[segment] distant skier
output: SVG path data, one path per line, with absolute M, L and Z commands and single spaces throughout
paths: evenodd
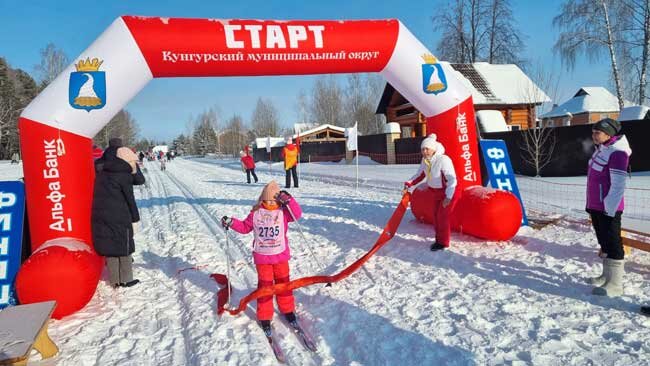
M 250 184 L 251 182 L 251 173 L 253 177 L 256 184 L 258 182 L 258 178 L 255 172 L 255 163 L 253 157 L 249 155 L 246 151 L 240 151 L 240 153 L 242 168 L 246 173 L 247 179 L 247 183 Z
M 624 207 L 624 194 L 626 183 L 629 158 L 632 152 L 625 135 L 620 134 L 621 128 L 620 122 L 612 119 L 606 118 L 594 124 L 592 128 L 592 140 L 596 148 L 588 164 L 586 203 L 586 210 L 590 215 L 593 227 L 600 247 L 603 260 L 603 269 L 601 275 L 588 281 L 593 285 L 598 286 L 593 289 L 592 293 L 596 295 L 611 296 L 617 296 L 623 294 L 624 253 L 621 235 L 621 218 Z
M 270 181 L 264 188 L 257 202 L 248 215 L 243 221 L 233 217 L 223 216 L 221 223 L 225 229 L 231 228 L 236 232 L 244 234 L 254 231 L 253 256 L 258 276 L 258 288 L 290 281 L 289 264 L 290 252 L 287 234 L 289 222 L 293 221 L 291 213 L 295 216 L 296 220 L 300 218 L 302 213 L 300 205 L 296 201 L 287 191 L 280 191 L 278 184 L 274 181 Z M 257 316 L 263 329 L 267 336 L 271 335 L 271 321 L 274 312 L 272 296 L 257 299 Z M 275 295 L 279 309 L 290 323 L 296 323 L 294 295 L 292 291 L 283 292 Z
M 299 146 L 296 144 L 294 144 L 291 137 L 287 138 L 286 146 L 282 150 L 281 154 L 284 159 L 285 179 L 285 188 L 290 188 L 291 184 L 291 178 L 293 177 L 294 188 L 298 188 L 299 184 L 298 185 L 297 166 L 298 162 Z
M 18 152 L 14 152 L 11 157 L 11 164 L 19 164 L 20 160 L 20 156 L 19 156 Z
M 449 247 L 450 241 L 450 216 L 455 204 L 454 195 L 456 189 L 457 181 L 455 171 L 451 160 L 448 156 L 444 155 L 445 150 L 442 144 L 436 140 L 436 134 L 431 134 L 422 141 L 421 146 L 421 152 L 423 157 L 417 173 L 404 183 L 404 191 L 425 179 L 429 189 L 433 190 L 433 201 L 429 203 L 433 212 L 435 231 L 436 237 L 435 241 L 431 246 L 431 251 L 443 250 Z

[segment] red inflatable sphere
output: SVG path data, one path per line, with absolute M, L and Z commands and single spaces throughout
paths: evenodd
M 473 186 L 465 189 L 461 197 L 456 204 L 452 221 L 452 227 L 457 231 L 488 240 L 509 240 L 517 233 L 521 225 L 523 214 L 519 200 L 512 192 L 479 186 Z
M 57 302 L 53 317 L 59 319 L 80 310 L 91 300 L 97 286 L 103 267 L 103 258 L 97 255 L 88 245 L 70 238 L 60 238 L 48 242 L 39 247 L 21 267 L 16 278 L 16 290 L 20 304 L 25 304 L 53 300 Z
M 426 223 L 433 224 L 433 208 L 431 207 L 431 203 L 433 200 L 433 192 L 426 183 L 421 183 L 423 184 L 418 185 L 412 193 L 410 202 L 411 206 L 411 211 L 418 220 Z
M 510 240 L 520 228 L 523 215 L 519 201 L 515 195 L 507 191 L 478 186 L 472 186 L 465 189 L 456 203 L 451 219 L 451 225 L 453 230 L 484 239 L 493 240 Z M 433 224 L 433 209 L 431 205 L 433 198 L 433 191 L 429 189 L 427 184 L 421 184 L 412 192 L 411 205 L 411 210 L 414 216 L 420 221 Z

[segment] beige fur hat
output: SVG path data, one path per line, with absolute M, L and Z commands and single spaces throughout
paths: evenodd
M 138 159 L 137 155 L 129 148 L 127 147 L 121 147 L 117 149 L 117 154 L 116 152 L 117 157 L 125 161 L 130 164 L 132 169 L 132 173 L 135 173 L 137 170 L 136 166 Z
M 277 183 L 273 180 L 270 182 L 264 187 L 262 192 L 259 198 L 259 201 L 270 200 L 274 200 L 276 195 L 280 192 L 280 188 Z

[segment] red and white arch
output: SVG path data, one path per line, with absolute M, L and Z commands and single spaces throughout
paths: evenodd
M 427 131 L 436 133 L 454 162 L 459 180 L 459 190 L 481 182 L 472 99 L 468 91 L 456 78 L 450 66 L 425 56 L 431 54 L 399 20 L 307 21 L 188 19 L 124 16 L 119 18 L 24 110 L 20 119 L 20 129 L 33 255 L 20 271 L 17 284 L 20 300 L 26 303 L 55 298 L 60 304 L 56 316 L 67 315 L 83 307 L 92 297 L 101 272 L 102 263 L 92 248 L 90 221 L 94 173 L 92 159 L 92 137 L 153 78 L 170 77 L 244 76 L 379 72 L 427 118 Z M 72 76 L 79 62 L 95 59 L 101 63 L 96 72 L 103 72 L 104 81 L 95 77 L 96 88 L 106 88 L 98 97 L 102 104 L 93 109 L 73 105 Z M 53 248 L 83 263 L 77 266 L 51 259 Z M 426 89 L 430 73 L 437 73 L 438 88 Z

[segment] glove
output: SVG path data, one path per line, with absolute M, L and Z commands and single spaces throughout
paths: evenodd
M 279 192 L 276 197 L 276 201 L 282 206 L 287 206 L 292 197 L 287 191 L 283 190 Z
M 231 226 L 232 222 L 232 218 L 226 217 L 228 216 L 223 216 L 221 220 L 221 224 L 223 228 L 227 229 Z

